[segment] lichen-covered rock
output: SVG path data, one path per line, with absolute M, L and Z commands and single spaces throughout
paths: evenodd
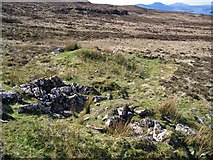
M 93 100 L 95 104 L 96 103 L 103 101 L 108 99 L 106 97 L 98 96 L 93 96 Z
M 187 126 L 185 126 L 181 124 L 177 124 L 175 130 L 178 131 L 179 131 L 185 134 L 190 135 L 195 135 L 196 133 L 196 132 Z
M 28 105 L 24 105 L 19 107 L 18 109 L 18 113 L 34 114 L 36 115 L 43 114 L 49 114 L 51 113 L 50 106 L 49 106 L 45 104 L 30 104 Z
M 146 128 L 154 127 L 154 121 L 152 119 L 148 118 L 145 118 L 141 120 L 139 124 L 140 124 L 141 127 L 148 127 Z
M 0 99 L 1 99 L 3 104 L 11 104 L 19 102 L 21 99 L 21 95 L 18 93 L 14 91 L 10 91 L 0 90 Z
M 32 104 L 19 107 L 19 113 L 38 114 L 49 114 L 53 115 L 58 114 L 65 116 L 63 117 L 68 117 L 72 115 L 72 114 L 65 113 L 65 111 L 77 112 L 78 113 L 82 111 L 88 98 L 86 95 L 99 94 L 93 87 L 87 86 L 83 86 L 79 85 L 76 83 L 69 85 L 66 84 L 56 76 L 48 79 L 43 78 L 35 80 L 31 82 L 21 85 L 20 84 L 20 89 L 24 91 L 25 93 L 34 97 L 38 99 L 42 103 L 32 105 Z M 98 97 L 99 99 L 100 101 L 100 97 Z M 104 100 L 106 99 L 105 97 Z
M 128 119 L 132 117 L 133 114 L 132 113 L 130 109 L 127 105 L 124 105 L 120 107 L 117 109 L 118 114 L 120 117 L 121 118 L 127 121 Z
M 34 80 L 34 81 L 21 85 L 20 84 L 20 89 L 24 91 L 27 94 L 32 95 L 30 96 L 40 97 L 42 93 L 46 93 L 46 94 L 50 93 L 51 89 L 55 88 L 56 87 L 60 87 L 65 86 L 67 85 L 56 76 L 55 76 L 53 77 L 52 77 L 48 79 L 43 78 Z
M 143 133 L 143 129 L 140 125 L 139 122 L 133 122 L 135 123 L 131 123 L 129 124 L 132 130 L 130 133 L 131 136 L 137 136 L 142 134 Z
M 134 112 L 139 115 L 139 116 L 144 118 L 145 117 L 149 116 L 153 116 L 154 112 L 150 110 L 146 109 L 136 109 L 138 108 L 134 109 Z
M 57 55 L 64 52 L 64 49 L 62 48 L 58 48 L 56 49 L 50 53 Z

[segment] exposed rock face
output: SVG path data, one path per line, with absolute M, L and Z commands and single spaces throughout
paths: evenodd
M 95 95 L 99 94 L 93 87 L 85 86 L 78 85 L 77 83 L 73 83 L 72 85 L 67 85 L 56 76 L 48 79 L 38 79 L 29 83 L 24 84 L 20 86 L 20 89 L 24 91 L 25 93 L 34 97 L 41 101 L 41 104 L 32 104 L 21 106 L 19 107 L 18 111 L 19 113 L 36 114 L 48 114 L 52 115 L 57 114 L 67 117 L 71 116 L 73 114 L 68 114 L 68 111 L 72 112 L 76 112 L 78 113 L 82 111 L 88 98 L 86 95 Z

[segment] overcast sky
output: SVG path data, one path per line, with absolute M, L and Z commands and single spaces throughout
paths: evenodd
M 188 4 L 193 5 L 209 5 L 211 4 L 211 0 L 89 0 L 90 2 L 95 3 L 109 4 L 120 5 L 125 5 L 142 4 L 151 4 L 155 2 L 160 2 L 166 4 L 171 4 L 179 2 Z

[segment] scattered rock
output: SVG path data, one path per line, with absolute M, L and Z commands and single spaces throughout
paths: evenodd
M 93 99 L 94 103 L 97 103 L 103 101 L 108 99 L 106 97 L 98 96 L 94 96 Z
M 132 136 L 137 136 L 142 134 L 143 132 L 142 126 L 141 128 L 139 122 L 133 122 L 135 123 L 130 123 L 129 125 L 132 129 L 132 133 L 129 134 Z
M 106 115 L 102 118 L 102 121 L 104 121 L 108 119 L 109 119 L 109 115 L 108 114 Z
M 112 127 L 117 126 L 115 125 L 119 123 L 124 124 L 125 122 L 125 120 L 120 118 L 119 116 L 112 116 L 114 117 L 109 117 L 111 118 L 107 120 L 105 124 L 109 127 Z
M 205 114 L 206 118 L 210 119 L 211 120 L 213 116 L 212 114 L 206 114 L 206 116 Z
M 165 129 L 159 131 L 161 132 L 157 134 L 154 129 L 153 139 L 157 141 L 157 142 L 161 142 L 167 139 L 168 137 L 171 133 L 172 132 Z
M 197 116 L 194 117 L 195 119 L 199 124 L 206 125 L 204 121 L 202 121 L 204 120 Z
M 154 127 L 149 129 L 147 134 L 150 138 L 151 139 L 152 139 L 158 142 L 161 142 L 167 139 L 168 139 L 168 138 L 171 133 L 171 131 L 167 131 L 169 130 L 163 128 L 161 124 L 156 121 L 154 121 Z
M 195 135 L 196 133 L 196 132 L 187 126 L 185 126 L 181 124 L 177 124 L 175 130 L 178 131 L 179 131 L 185 134 L 190 135 Z
M 67 85 L 56 76 L 53 77 L 49 78 L 50 79 L 45 79 L 43 78 L 32 81 L 32 82 L 21 85 L 20 84 L 20 89 L 26 93 L 26 94 L 36 97 L 42 97 L 43 93 L 44 94 L 50 93 L 51 89 L 52 89 L 56 87 L 60 87 L 65 86 Z
M 62 48 L 58 48 L 56 49 L 50 53 L 57 55 L 64 52 L 64 49 Z
M 152 119 L 148 118 L 145 118 L 140 121 L 140 126 L 143 127 L 148 127 L 146 128 L 154 127 L 154 121 Z
M 114 97 L 110 94 L 107 94 L 107 98 L 108 100 L 112 100 L 113 98 Z
M 115 121 L 111 119 L 108 119 L 105 124 L 109 127 L 111 127 L 115 125 Z
M 141 117 L 153 116 L 154 114 L 151 110 L 145 109 L 136 109 L 133 111 Z
M 100 106 L 100 103 L 95 103 L 95 106 Z
M 127 120 L 132 117 L 133 114 L 132 113 L 130 109 L 127 105 L 124 105 L 122 106 L 117 109 L 118 114 L 122 119 Z

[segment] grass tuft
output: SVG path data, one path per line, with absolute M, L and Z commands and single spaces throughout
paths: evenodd
M 69 44 L 65 46 L 64 51 L 68 52 L 69 51 L 73 51 L 81 48 L 81 46 L 76 42 L 73 42 L 69 43 Z

